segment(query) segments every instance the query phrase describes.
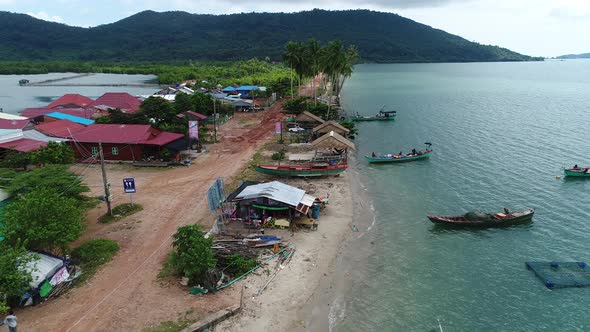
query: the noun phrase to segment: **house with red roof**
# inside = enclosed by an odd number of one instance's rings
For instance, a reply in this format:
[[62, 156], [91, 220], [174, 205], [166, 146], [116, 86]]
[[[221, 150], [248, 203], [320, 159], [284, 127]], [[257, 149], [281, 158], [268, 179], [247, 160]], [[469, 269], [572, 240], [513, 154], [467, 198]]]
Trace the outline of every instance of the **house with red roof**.
[[34, 127], [36, 130], [46, 135], [51, 137], [66, 138], [70, 138], [74, 135], [86, 128], [86, 126], [84, 125], [67, 120], [55, 120], [57, 121], [48, 122], [40, 124]]
[[47, 106], [47, 108], [86, 108], [95, 101], [87, 97], [83, 96], [79, 94], [66, 94], [59, 98]]
[[81, 161], [86, 161], [97, 157], [99, 152], [99, 142], [102, 143], [104, 159], [114, 161], [139, 161], [147, 159], [159, 159], [163, 149], [167, 149], [174, 155], [180, 151], [174, 146], [179, 146], [177, 141], [184, 139], [184, 135], [176, 133], [162, 132], [155, 128], [149, 125], [127, 124], [93, 124], [75, 133], [71, 138], [70, 144], [74, 151], [77, 159]]
[[44, 116], [57, 111], [61, 113], [79, 117], [87, 119], [93, 119], [99, 116], [106, 114], [106, 112], [93, 108], [72, 108], [54, 109], [45, 107], [47, 108], [28, 108], [21, 112], [20, 115], [27, 118], [31, 119], [34, 123], [40, 123], [45, 121]]
[[141, 102], [139, 99], [127, 93], [106, 93], [101, 96], [94, 101], [89, 107], [93, 107], [104, 110], [109, 109], [119, 109], [126, 113], [134, 113], [140, 108]]

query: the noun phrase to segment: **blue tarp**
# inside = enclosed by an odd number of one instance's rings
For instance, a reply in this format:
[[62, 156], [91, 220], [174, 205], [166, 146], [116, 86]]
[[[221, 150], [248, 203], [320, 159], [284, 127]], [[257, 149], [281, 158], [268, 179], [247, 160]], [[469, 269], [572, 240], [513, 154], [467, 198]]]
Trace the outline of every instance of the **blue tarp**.
[[73, 116], [71, 115], [58, 112], [53, 112], [45, 115], [45, 116], [57, 119], [63, 120], [67, 120], [84, 125], [89, 125], [94, 124], [95, 120], [86, 119], [81, 117]]

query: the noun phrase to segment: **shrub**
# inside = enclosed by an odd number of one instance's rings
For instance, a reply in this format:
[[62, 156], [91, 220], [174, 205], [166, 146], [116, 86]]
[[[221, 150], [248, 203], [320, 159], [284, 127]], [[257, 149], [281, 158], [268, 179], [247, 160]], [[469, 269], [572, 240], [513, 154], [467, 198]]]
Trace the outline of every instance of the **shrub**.
[[247, 259], [242, 256], [238, 254], [233, 254], [226, 259], [228, 264], [226, 270], [227, 273], [237, 276], [239, 276], [251, 270], [257, 265], [257, 261], [254, 259]]
[[82, 279], [87, 280], [94, 275], [100, 266], [112, 260], [112, 257], [119, 251], [119, 246], [117, 242], [105, 239], [93, 239], [85, 242], [76, 248], [71, 253], [72, 261], [81, 267], [83, 272]]
[[173, 246], [174, 250], [171, 254], [171, 263], [178, 274], [189, 278], [189, 284], [193, 285], [202, 282], [205, 277], [207, 270], [215, 266], [216, 262], [212, 248], [213, 238], [205, 238], [200, 226], [198, 225], [191, 225], [178, 228], [177, 232], [173, 237]]
[[282, 150], [275, 153], [271, 156], [272, 160], [283, 160], [285, 158], [285, 154]]

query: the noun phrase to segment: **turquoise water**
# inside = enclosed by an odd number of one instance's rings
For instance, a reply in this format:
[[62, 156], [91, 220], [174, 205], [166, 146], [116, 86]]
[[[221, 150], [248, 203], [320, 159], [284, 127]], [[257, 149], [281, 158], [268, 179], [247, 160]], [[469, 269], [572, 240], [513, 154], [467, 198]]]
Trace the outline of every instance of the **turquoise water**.
[[[589, 125], [590, 121], [590, 61], [548, 61], [533, 63], [409, 64], [358, 66], [343, 90], [343, 106], [350, 112], [372, 115], [384, 104], [399, 111], [395, 123], [358, 123], [356, 162], [350, 172], [359, 176], [369, 203], [361, 207], [355, 204], [357, 220], [369, 220], [360, 224], [360, 232], [344, 251], [337, 268], [351, 283], [335, 300], [330, 313], [331, 329], [335, 331], [428, 331], [438, 327], [437, 318], [445, 331], [590, 331], [590, 288], [549, 290], [525, 267], [525, 261], [590, 261], [590, 181], [557, 178], [563, 165], [590, 165]], [[427, 214], [460, 214], [470, 210], [501, 211], [504, 206], [514, 210], [535, 208], [534, 224], [502, 229], [472, 230], [451, 230], [435, 226], [426, 219]], [[403, 164], [369, 165], [363, 159], [372, 152], [393, 153], [422, 147], [425, 141], [433, 143], [434, 155], [428, 160]]]

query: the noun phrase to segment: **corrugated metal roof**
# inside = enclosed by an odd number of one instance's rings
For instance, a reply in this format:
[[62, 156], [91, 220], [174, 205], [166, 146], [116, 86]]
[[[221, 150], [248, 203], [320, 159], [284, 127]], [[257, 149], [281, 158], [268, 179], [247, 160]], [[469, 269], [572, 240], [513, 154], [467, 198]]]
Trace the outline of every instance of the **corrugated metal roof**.
[[27, 152], [36, 150], [43, 146], [47, 146], [47, 142], [39, 141], [25, 138], [21, 138], [10, 142], [0, 143], [0, 148], [1, 148], [23, 152]]
[[257, 86], [241, 86], [237, 88], [235, 88], [235, 91], [250, 91], [259, 90], [259, 87]]
[[[66, 108], [64, 109], [59, 109], [59, 113], [68, 114], [74, 116], [76, 116], [87, 119], [92, 119], [97, 116], [103, 114], [103, 112], [97, 109], [93, 108]], [[28, 118], [32, 118], [45, 115], [49, 113], [56, 112], [56, 109], [46, 108], [27, 108], [20, 114], [24, 117]]]
[[47, 106], [49, 108], [53, 108], [61, 106], [71, 105], [75, 105], [82, 108], [89, 106], [93, 101], [93, 100], [87, 97], [83, 96], [79, 94], [65, 94]]
[[129, 113], [133, 113], [139, 110], [141, 103], [138, 99], [131, 95], [127, 93], [105, 93], [100, 97], [95, 100], [90, 106], [95, 106], [97, 107], [102, 106], [106, 106], [113, 109], [120, 109]]
[[0, 129], [22, 129], [30, 123], [29, 119], [19, 120], [0, 119]]
[[127, 124], [93, 124], [74, 134], [73, 140], [80, 142], [92, 143], [101, 142], [105, 143], [138, 144], [148, 144], [161, 146], [167, 144], [183, 137], [185, 135], [175, 133], [161, 132], [149, 125]]
[[88, 119], [59, 112], [53, 112], [51, 113], [45, 114], [45, 116], [57, 119], [63, 120], [67, 120], [84, 125], [90, 125], [94, 123], [96, 121]]
[[275, 181], [253, 185], [247, 187], [234, 198], [234, 201], [237, 201], [247, 199], [252, 199], [260, 197], [264, 197], [296, 207], [302, 200], [305, 194], [305, 191], [295, 187], [276, 181]]
[[27, 255], [35, 255], [39, 259], [34, 259], [30, 261], [26, 264], [25, 269], [32, 277], [32, 279], [29, 285], [34, 289], [36, 288], [46, 279], [50, 277], [60, 268], [64, 265], [64, 260], [35, 252], [28, 252]]
[[12, 114], [0, 112], [0, 119], [17, 120], [22, 120], [26, 119], [26, 117]]
[[55, 137], [70, 138], [78, 132], [86, 128], [86, 126], [67, 120], [58, 120], [54, 121], [45, 123], [35, 126], [35, 129], [44, 134]]

